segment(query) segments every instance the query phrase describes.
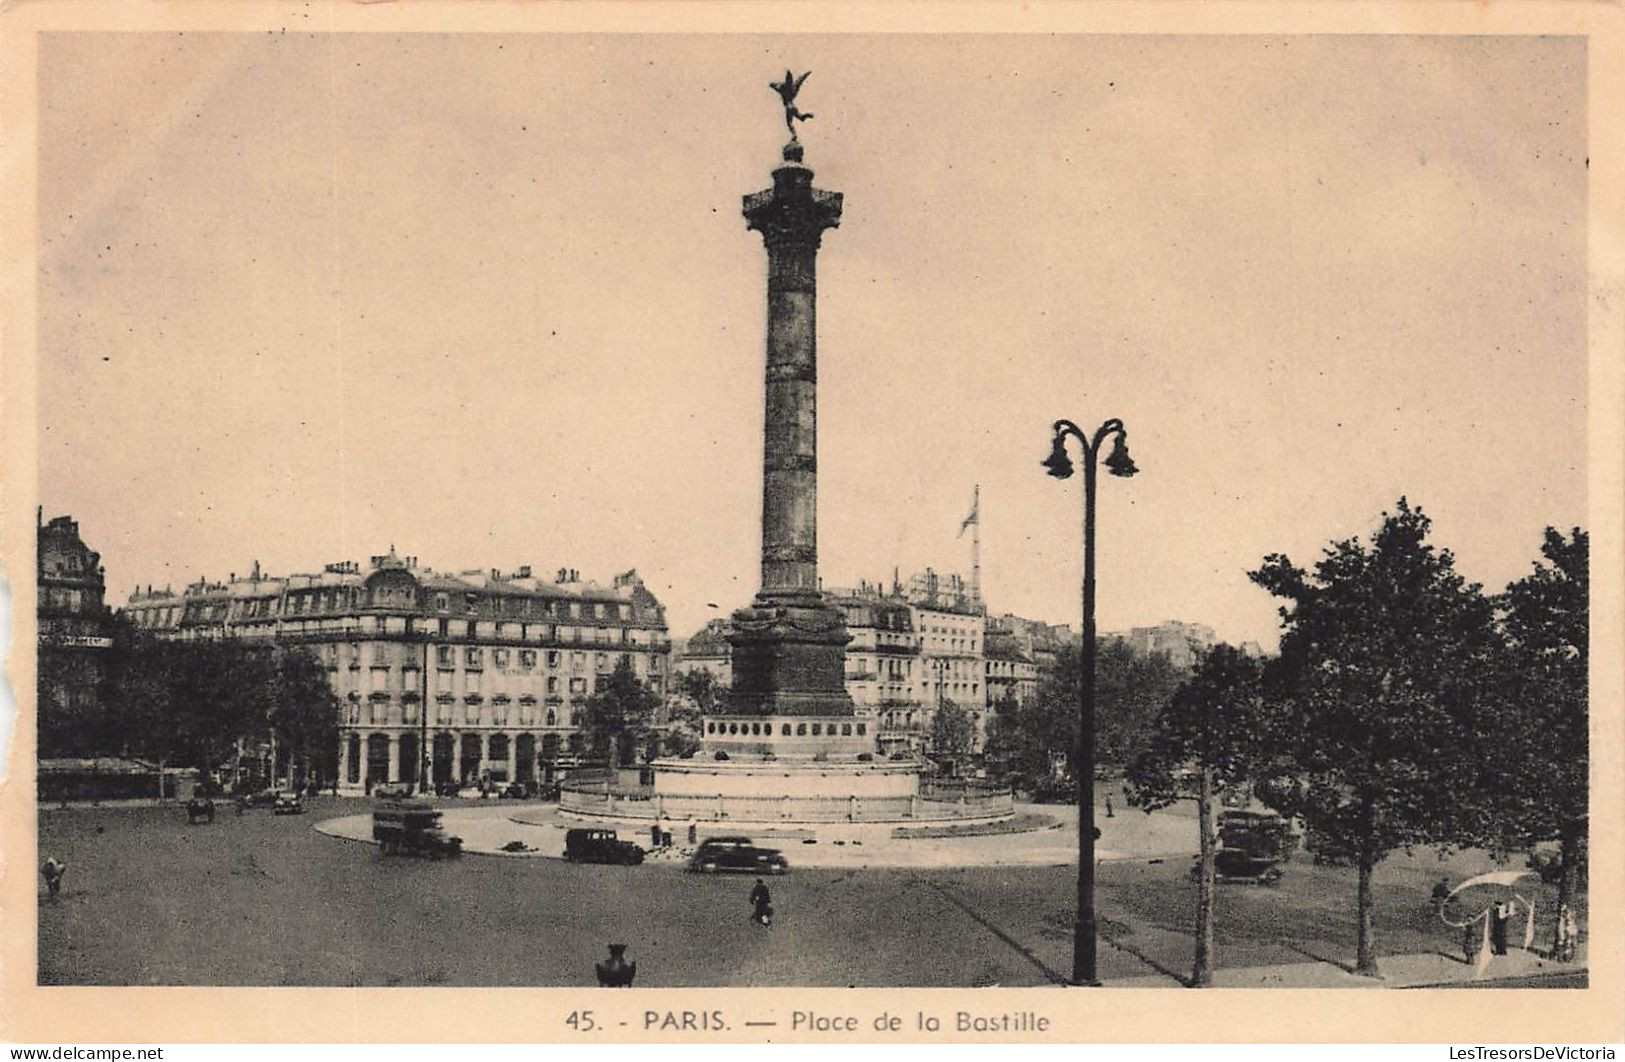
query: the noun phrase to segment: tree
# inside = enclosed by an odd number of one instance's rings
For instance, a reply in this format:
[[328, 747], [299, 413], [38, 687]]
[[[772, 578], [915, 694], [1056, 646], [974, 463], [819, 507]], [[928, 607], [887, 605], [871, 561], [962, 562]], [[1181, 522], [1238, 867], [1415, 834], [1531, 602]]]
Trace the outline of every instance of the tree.
[[1427, 543], [1430, 520], [1401, 497], [1395, 513], [1386, 514], [1369, 547], [1356, 538], [1332, 544], [1310, 574], [1277, 553], [1249, 576], [1260, 586], [1283, 599], [1281, 653], [1266, 673], [1270, 684], [1291, 718], [1283, 733], [1296, 768], [1260, 793], [1276, 809], [1302, 818], [1312, 850], [1351, 857], [1357, 866], [1357, 974], [1378, 976], [1372, 921], [1372, 870], [1394, 849], [1425, 843], [1453, 844], [1477, 830], [1481, 811], [1474, 799], [1481, 748], [1486, 744], [1499, 647], [1490, 601], [1456, 572], [1452, 555]]
[[1096, 700], [1096, 762], [1111, 764], [1127, 764], [1150, 740], [1159, 714], [1182, 680], [1182, 672], [1172, 664], [1166, 654], [1138, 654], [1122, 640], [1103, 642], [1097, 655]]
[[959, 761], [971, 751], [975, 740], [975, 726], [969, 712], [962, 706], [950, 699], [944, 699], [933, 714], [931, 723], [930, 746], [933, 754]]
[[1192, 987], [1211, 986], [1214, 955], [1215, 854], [1214, 794], [1248, 783], [1258, 775], [1271, 753], [1274, 729], [1265, 711], [1260, 663], [1222, 642], [1198, 656], [1193, 674], [1169, 698], [1152, 723], [1148, 743], [1131, 763], [1128, 779], [1134, 801], [1148, 812], [1165, 807], [1188, 793], [1181, 779], [1186, 769], [1195, 769], [1199, 845], [1197, 922]]
[[[1053, 786], [1053, 764], [1061, 764], [1067, 777], [1072, 778], [1082, 674], [1081, 653], [1076, 646], [1067, 646], [1058, 654], [1056, 664], [1042, 679], [1034, 696], [1009, 712], [1002, 707], [989, 725], [988, 756], [1016, 785], [1033, 791]], [[1127, 762], [1144, 744], [1157, 711], [1179, 684], [1179, 673], [1164, 655], [1140, 656], [1120, 641], [1099, 643], [1096, 673], [1096, 746], [1098, 763]]]
[[289, 751], [291, 778], [308, 781], [317, 770], [317, 754], [324, 763], [339, 741], [339, 716], [341, 705], [330, 684], [325, 666], [317, 656], [302, 647], [281, 652], [276, 659], [274, 703], [270, 716], [271, 729], [280, 744]]
[[1547, 527], [1540, 550], [1545, 562], [1536, 562], [1533, 573], [1511, 584], [1497, 602], [1501, 629], [1508, 644], [1509, 671], [1505, 684], [1503, 740], [1494, 744], [1486, 781], [1496, 814], [1491, 842], [1503, 848], [1556, 838], [1561, 846], [1556, 954], [1562, 954], [1562, 928], [1580, 884], [1586, 853], [1589, 786], [1588, 727], [1589, 535], [1575, 527], [1569, 537]]
[[603, 688], [589, 697], [584, 706], [582, 729], [588, 749], [594, 757], [608, 759], [623, 766], [632, 761], [632, 750], [636, 745], [647, 742], [659, 699], [636, 675], [629, 662], [622, 660], [609, 677]]
[[683, 672], [677, 678], [675, 686], [678, 694], [692, 704], [693, 711], [698, 715], [715, 714], [725, 692], [711, 671], [700, 668]]

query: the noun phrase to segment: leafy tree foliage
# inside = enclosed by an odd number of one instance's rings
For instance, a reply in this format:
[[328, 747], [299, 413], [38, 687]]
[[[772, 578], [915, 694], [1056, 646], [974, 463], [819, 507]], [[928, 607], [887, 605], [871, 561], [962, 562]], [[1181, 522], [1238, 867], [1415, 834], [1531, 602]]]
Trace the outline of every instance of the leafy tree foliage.
[[637, 746], [648, 744], [659, 699], [637, 676], [630, 664], [623, 659], [617, 666], [602, 690], [593, 694], [585, 703], [581, 726], [588, 752], [596, 758], [610, 759], [621, 765], [632, 763]]
[[1518, 847], [1555, 838], [1561, 845], [1558, 909], [1560, 927], [1580, 885], [1586, 856], [1589, 780], [1588, 732], [1589, 534], [1576, 527], [1569, 536], [1548, 527], [1532, 574], [1511, 584], [1496, 602], [1509, 656], [1499, 740], [1491, 744], [1485, 788], [1494, 814], [1489, 841], [1500, 847]]
[[190, 766], [212, 772], [228, 758], [241, 738], [265, 733], [277, 695], [277, 667], [270, 647], [250, 645], [231, 639], [172, 642], [159, 640], [123, 621], [114, 627], [113, 644], [107, 655], [106, 724], [100, 733], [104, 749], [151, 761], [160, 772], [164, 766]]
[[[1054, 765], [1059, 765], [1066, 780], [1073, 776], [1082, 670], [1081, 651], [1075, 646], [1067, 646], [1058, 655], [1055, 667], [1041, 679], [1037, 693], [1023, 705], [999, 710], [989, 725], [988, 759], [1017, 786], [1037, 793], [1054, 787]], [[1162, 655], [1140, 656], [1120, 641], [1098, 643], [1096, 667], [1096, 762], [1125, 763], [1147, 744], [1151, 728], [1163, 703], [1180, 683], [1180, 672]]]
[[1428, 543], [1430, 520], [1402, 497], [1368, 545], [1355, 538], [1332, 544], [1310, 573], [1280, 554], [1269, 556], [1250, 578], [1284, 600], [1281, 651], [1269, 673], [1275, 692], [1290, 710], [1290, 724], [1281, 733], [1296, 770], [1269, 787], [1265, 800], [1304, 821], [1310, 848], [1350, 859], [1358, 866], [1356, 972], [1377, 976], [1372, 923], [1372, 870], [1391, 850], [1416, 844], [1457, 842], [1482, 827], [1482, 810], [1476, 799], [1480, 750], [1491, 737], [1499, 644], [1490, 600], [1455, 571], [1452, 554]]
[[316, 655], [303, 648], [281, 651], [275, 662], [274, 706], [270, 714], [271, 728], [279, 743], [290, 751], [291, 774], [298, 782], [307, 780], [327, 765], [338, 745], [340, 702], [332, 690], [325, 666]]
[[675, 685], [675, 691], [682, 698], [691, 703], [695, 715], [714, 714], [720, 705], [726, 692], [717, 681], [715, 674], [702, 668], [686, 671], [678, 676]]
[[1198, 657], [1193, 674], [1178, 687], [1152, 722], [1147, 744], [1133, 760], [1127, 778], [1133, 800], [1149, 812], [1168, 805], [1191, 792], [1186, 772], [1193, 772], [1199, 831], [1198, 904], [1192, 986], [1211, 986], [1214, 960], [1215, 842], [1214, 795], [1252, 782], [1271, 766], [1279, 728], [1265, 707], [1260, 662], [1221, 642]]
[[975, 740], [975, 726], [970, 714], [963, 706], [950, 699], [944, 699], [933, 714], [931, 724], [930, 747], [933, 754], [958, 760], [963, 758], [972, 750]]

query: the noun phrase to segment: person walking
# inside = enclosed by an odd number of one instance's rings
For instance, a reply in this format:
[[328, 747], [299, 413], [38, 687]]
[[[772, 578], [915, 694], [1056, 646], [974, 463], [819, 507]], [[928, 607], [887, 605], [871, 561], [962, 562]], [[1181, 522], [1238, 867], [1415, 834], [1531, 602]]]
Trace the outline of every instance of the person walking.
[[41, 872], [46, 884], [49, 895], [53, 900], [59, 896], [62, 880], [68, 865], [50, 856], [42, 867]]
[[749, 897], [750, 903], [753, 909], [752, 920], [758, 924], [765, 927], [770, 925], [773, 911], [771, 904], [771, 894], [762, 878], [757, 878]]
[[1507, 955], [1508, 941], [1508, 929], [1514, 906], [1509, 901], [1500, 901], [1493, 909], [1491, 928], [1491, 939], [1493, 955]]

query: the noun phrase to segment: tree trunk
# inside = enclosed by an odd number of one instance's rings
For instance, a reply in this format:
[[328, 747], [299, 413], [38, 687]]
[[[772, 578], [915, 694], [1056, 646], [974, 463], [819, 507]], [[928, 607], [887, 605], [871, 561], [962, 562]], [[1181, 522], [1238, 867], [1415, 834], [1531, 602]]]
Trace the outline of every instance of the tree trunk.
[[1362, 835], [1360, 839], [1358, 858], [1357, 925], [1357, 956], [1354, 974], [1375, 978], [1381, 976], [1374, 948], [1372, 876], [1375, 863], [1373, 809], [1368, 800], [1362, 810]]
[[1580, 873], [1585, 856], [1586, 836], [1583, 824], [1566, 824], [1561, 837], [1561, 873], [1558, 885], [1557, 910], [1557, 923], [1554, 931], [1552, 956], [1562, 961], [1570, 961], [1573, 957], [1574, 940], [1565, 938], [1565, 930], [1578, 888]]
[[1215, 894], [1215, 834], [1212, 812], [1213, 778], [1211, 769], [1204, 767], [1200, 772], [1197, 799], [1199, 831], [1198, 894], [1194, 965], [1190, 988], [1211, 987], [1213, 980], [1214, 930], [1213, 917]]

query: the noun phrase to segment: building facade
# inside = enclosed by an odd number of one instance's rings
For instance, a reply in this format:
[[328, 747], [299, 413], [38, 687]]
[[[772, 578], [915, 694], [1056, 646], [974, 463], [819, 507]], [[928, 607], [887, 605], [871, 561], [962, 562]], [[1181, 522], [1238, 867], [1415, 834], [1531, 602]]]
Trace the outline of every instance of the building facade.
[[327, 565], [321, 573], [268, 577], [257, 571], [219, 584], [201, 580], [179, 593], [148, 588], [133, 595], [125, 610], [136, 625], [170, 639], [237, 637], [308, 649], [323, 661], [342, 708], [337, 782], [351, 789], [390, 783], [415, 784], [426, 767], [434, 784], [519, 781], [550, 777], [555, 765], [582, 751], [581, 713], [587, 699], [624, 660], [662, 698], [668, 690], [670, 645], [663, 608], [632, 570], [615, 577], [609, 587], [582, 581], [576, 571], [562, 568], [552, 580], [535, 577], [527, 566], [507, 575], [496, 570], [438, 574], [390, 551], [363, 569], [353, 561]]
[[90, 549], [81, 537], [78, 522], [68, 516], [58, 516], [37, 526], [37, 688], [39, 752], [42, 757], [66, 755], [87, 751], [95, 736], [84, 731], [86, 722], [98, 718], [107, 651], [111, 646], [108, 609], [105, 604], [105, 576], [98, 553]]
[[1165, 655], [1176, 668], [1187, 669], [1193, 666], [1198, 653], [1210, 648], [1217, 642], [1214, 628], [1205, 624], [1171, 620], [1154, 626], [1133, 628], [1127, 633], [1102, 634], [1102, 640], [1118, 640], [1127, 644], [1132, 651], [1141, 656]]

